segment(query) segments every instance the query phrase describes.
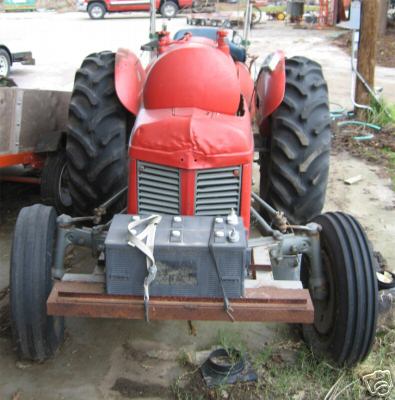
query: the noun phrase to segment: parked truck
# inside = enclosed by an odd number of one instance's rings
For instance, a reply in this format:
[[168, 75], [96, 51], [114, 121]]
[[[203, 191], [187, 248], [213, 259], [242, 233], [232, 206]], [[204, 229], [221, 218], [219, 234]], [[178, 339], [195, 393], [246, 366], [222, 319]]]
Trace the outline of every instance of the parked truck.
[[[79, 0], [77, 4], [79, 9], [86, 9], [91, 19], [102, 19], [108, 13], [128, 12], [137, 11], [150, 11], [150, 0], [120, 0], [116, 1], [110, 0]], [[164, 18], [171, 18], [175, 17], [180, 9], [192, 7], [193, 1], [191, 0], [156, 0], [156, 8]]]

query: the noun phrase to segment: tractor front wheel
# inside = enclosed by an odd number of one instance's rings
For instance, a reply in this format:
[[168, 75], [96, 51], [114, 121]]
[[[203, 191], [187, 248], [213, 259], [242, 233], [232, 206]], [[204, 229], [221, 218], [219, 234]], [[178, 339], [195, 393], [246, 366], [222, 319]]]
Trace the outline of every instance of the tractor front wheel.
[[46, 303], [52, 288], [53, 282], [51, 271], [54, 261], [54, 250], [56, 242], [56, 213], [54, 208], [38, 204], [33, 206], [23, 208], [18, 215], [13, 238], [11, 254], [10, 288], [11, 322], [14, 340], [20, 357], [24, 359], [42, 361], [53, 355], [62, 343], [64, 336], [64, 318], [47, 316]]
[[[319, 215], [313, 221], [322, 227], [320, 234], [322, 264], [325, 277], [325, 288], [326, 296], [318, 301], [311, 292], [314, 305], [314, 324], [303, 326], [303, 336], [315, 356], [328, 359], [336, 366], [352, 366], [363, 360], [369, 353], [374, 340], [376, 327], [378, 292], [375, 268], [375, 262], [370, 244], [361, 226], [356, 219], [346, 213], [336, 212]], [[301, 279], [305, 288], [309, 288], [309, 279], [311, 267], [308, 259], [302, 258]]]
[[[76, 73], [74, 85], [69, 108], [69, 119], [67, 127], [67, 141], [66, 146], [67, 166], [69, 178], [69, 188], [75, 213], [79, 215], [92, 215], [94, 209], [127, 186], [127, 143], [131, 120], [131, 116], [119, 101], [115, 89], [114, 76], [115, 54], [108, 51], [92, 54], [83, 61], [80, 69]], [[123, 209], [126, 201], [124, 196], [118, 200], [107, 213], [108, 216]]]
[[260, 152], [260, 196], [276, 209], [284, 212], [290, 222], [294, 224], [303, 224], [321, 213], [324, 203], [328, 177], [331, 140], [330, 117], [327, 85], [319, 64], [304, 57], [294, 57], [286, 60], [286, 83], [284, 99], [281, 104], [269, 118], [270, 128], [267, 152]]

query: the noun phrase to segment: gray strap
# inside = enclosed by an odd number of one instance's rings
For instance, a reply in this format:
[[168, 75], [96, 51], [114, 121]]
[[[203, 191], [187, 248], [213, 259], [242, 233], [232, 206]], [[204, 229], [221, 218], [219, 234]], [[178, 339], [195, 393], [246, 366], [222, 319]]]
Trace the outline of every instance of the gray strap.
[[[161, 216], [157, 215], [152, 215], [143, 219], [133, 221], [128, 225], [129, 237], [128, 245], [138, 248], [146, 257], [147, 268], [148, 274], [144, 281], [144, 296], [145, 318], [148, 323], [149, 319], [149, 287], [156, 277], [157, 269], [153, 253], [154, 251], [154, 247], [156, 228], [161, 220]], [[135, 228], [141, 225], [147, 225], [138, 235]]]

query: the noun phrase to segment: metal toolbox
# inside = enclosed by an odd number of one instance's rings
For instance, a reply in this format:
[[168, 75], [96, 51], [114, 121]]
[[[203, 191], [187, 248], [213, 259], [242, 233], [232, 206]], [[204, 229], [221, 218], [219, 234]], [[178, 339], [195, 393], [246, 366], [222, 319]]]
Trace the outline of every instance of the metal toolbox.
[[[233, 224], [228, 223], [227, 218], [199, 216], [163, 216], [156, 230], [154, 244], [154, 256], [158, 271], [155, 279], [150, 286], [150, 295], [156, 296], [216, 297], [223, 298], [223, 291], [218, 277], [217, 266], [222, 280], [226, 296], [230, 298], [237, 298], [243, 296], [245, 275], [250, 259], [247, 240], [247, 235], [241, 219], [235, 216], [232, 220]], [[147, 272], [146, 256], [138, 249], [128, 244], [129, 235], [128, 224], [138, 217], [129, 215], [116, 215], [111, 224], [108, 235], [105, 241], [107, 293], [123, 295], [143, 295], [143, 285]], [[137, 233], [141, 232], [144, 227], [138, 227]]]

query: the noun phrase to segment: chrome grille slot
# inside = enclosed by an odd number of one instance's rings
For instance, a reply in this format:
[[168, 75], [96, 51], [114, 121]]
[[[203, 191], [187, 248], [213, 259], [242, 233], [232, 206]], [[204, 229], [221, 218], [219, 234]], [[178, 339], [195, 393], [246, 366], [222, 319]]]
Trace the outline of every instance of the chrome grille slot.
[[180, 178], [179, 169], [137, 161], [138, 208], [139, 213], [156, 213], [176, 215], [180, 213]]
[[228, 215], [232, 207], [238, 214], [240, 210], [241, 169], [240, 165], [235, 167], [229, 167], [225, 168], [200, 170], [197, 172], [195, 190], [195, 215], [224, 216]]

